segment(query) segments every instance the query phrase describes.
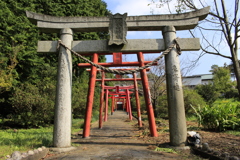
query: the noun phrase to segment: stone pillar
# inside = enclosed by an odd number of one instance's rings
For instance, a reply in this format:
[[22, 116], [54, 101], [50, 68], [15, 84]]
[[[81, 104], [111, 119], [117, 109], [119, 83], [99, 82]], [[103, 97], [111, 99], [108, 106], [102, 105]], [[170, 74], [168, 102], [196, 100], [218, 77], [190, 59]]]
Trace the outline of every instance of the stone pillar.
[[[72, 83], [72, 57], [70, 51], [66, 50], [64, 47], [60, 47], [58, 67], [57, 91], [56, 94], [55, 110], [54, 125], [53, 146], [59, 148], [70, 147], [71, 145], [71, 109], [72, 109], [71, 105]], [[60, 33], [62, 43], [66, 45], [67, 47], [71, 48], [72, 43], [73, 39], [73, 33], [71, 29], [67, 28], [66, 29], [62, 29]]]
[[[186, 123], [185, 112], [183, 96], [182, 83], [180, 69], [179, 59], [178, 54], [176, 48], [173, 48], [168, 55], [165, 56], [166, 76], [167, 87], [168, 105], [169, 124], [170, 132], [170, 144], [174, 146], [185, 146], [186, 143], [187, 133]], [[176, 37], [176, 31], [174, 27], [172, 26], [167, 26], [162, 30], [163, 34], [165, 45], [166, 48], [173, 43], [175, 43], [173, 41]]]

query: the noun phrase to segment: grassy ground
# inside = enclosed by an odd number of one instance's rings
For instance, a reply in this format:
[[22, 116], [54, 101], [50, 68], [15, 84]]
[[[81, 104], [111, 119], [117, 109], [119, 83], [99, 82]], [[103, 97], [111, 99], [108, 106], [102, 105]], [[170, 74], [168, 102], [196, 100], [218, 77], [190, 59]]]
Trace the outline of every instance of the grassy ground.
[[[53, 127], [44, 127], [46, 128], [32, 129], [14, 129], [0, 130], [0, 138], [1, 136], [0, 143], [0, 159], [5, 159], [6, 155], [10, 155], [15, 151], [19, 151], [24, 152], [40, 147], [44, 146], [48, 147], [52, 145], [53, 133]], [[79, 128], [83, 126], [83, 120], [81, 119], [74, 119], [72, 125], [72, 133], [79, 132]]]

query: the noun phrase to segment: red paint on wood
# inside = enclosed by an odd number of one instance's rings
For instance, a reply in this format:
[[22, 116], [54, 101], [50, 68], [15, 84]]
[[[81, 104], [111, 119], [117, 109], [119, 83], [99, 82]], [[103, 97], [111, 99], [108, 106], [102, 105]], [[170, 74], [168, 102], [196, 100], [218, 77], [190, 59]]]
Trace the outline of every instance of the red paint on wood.
[[113, 63], [116, 64], [122, 64], [122, 52], [117, 52], [113, 53]]
[[[115, 67], [130, 66], [138, 66], [140, 65], [139, 62], [122, 62], [122, 64], [115, 64], [111, 62], [109, 63], [96, 63], [102, 66], [109, 67]], [[81, 67], [91, 67], [91, 64], [87, 63], [79, 63], [78, 66]], [[146, 62], [142, 62], [145, 64], [152, 62], [150, 61], [144, 61]], [[157, 65], [157, 63], [152, 64], [155, 65]]]
[[[158, 135], [156, 128], [156, 126], [154, 114], [153, 107], [152, 107], [150, 91], [147, 75], [145, 70], [141, 70], [140, 73], [141, 75], [143, 88], [145, 101], [147, 109], [148, 115], [148, 119], [149, 123], [150, 131], [152, 137], [157, 137]], [[144, 66], [144, 59], [143, 54], [142, 52], [138, 52], [137, 56], [138, 58], [139, 64], [140, 62], [140, 67]]]
[[103, 114], [102, 116], [103, 111], [103, 107], [104, 103], [103, 104], [104, 100], [104, 86], [105, 72], [102, 72], [102, 76], [101, 89], [100, 101], [99, 114], [99, 126], [100, 130], [102, 128]]
[[108, 92], [109, 92], [107, 88], [106, 92], [105, 96], [106, 94], [105, 101], [105, 112], [104, 121], [106, 122], [108, 119]]
[[[89, 137], [90, 133], [90, 127], [92, 111], [93, 102], [95, 86], [97, 70], [97, 68], [93, 66], [91, 67], [91, 71], [90, 75], [91, 74], [89, 82], [88, 94], [87, 98], [87, 102], [85, 116], [84, 126], [83, 133], [83, 138]], [[92, 60], [94, 63], [98, 63], [98, 54], [96, 53], [94, 54], [93, 55]]]
[[137, 108], [138, 122], [139, 127], [142, 127], [141, 110], [140, 107], [140, 103], [138, 91], [138, 86], [136, 78], [137, 80], [136, 75], [136, 73], [133, 73], [134, 80], [135, 94], [136, 104]]

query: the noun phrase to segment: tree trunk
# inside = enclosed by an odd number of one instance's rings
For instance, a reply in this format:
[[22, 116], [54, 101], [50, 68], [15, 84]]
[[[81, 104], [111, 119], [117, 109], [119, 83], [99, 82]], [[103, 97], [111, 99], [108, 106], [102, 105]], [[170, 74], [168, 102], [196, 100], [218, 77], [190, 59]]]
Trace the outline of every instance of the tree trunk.
[[155, 117], [157, 117], [156, 104], [156, 99], [152, 99], [152, 103]]
[[234, 71], [236, 78], [237, 83], [237, 87], [239, 95], [239, 99], [240, 97], [240, 69], [239, 62], [236, 55], [233, 50], [231, 51], [232, 55], [232, 59]]

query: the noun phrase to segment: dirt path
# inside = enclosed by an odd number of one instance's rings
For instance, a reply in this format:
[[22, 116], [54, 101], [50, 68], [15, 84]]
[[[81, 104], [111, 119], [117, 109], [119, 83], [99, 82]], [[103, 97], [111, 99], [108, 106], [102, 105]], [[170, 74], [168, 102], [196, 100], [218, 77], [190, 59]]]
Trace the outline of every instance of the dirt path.
[[67, 153], [61, 154], [56, 155], [45, 159], [48, 160], [95, 160], [103, 159], [112, 160], [153, 160], [160, 159], [164, 160], [175, 159], [183, 159], [178, 154], [159, 152], [149, 149], [150, 145], [157, 145], [150, 142], [142, 140], [137, 137], [138, 133], [138, 128], [132, 126], [138, 122], [134, 121], [131, 122], [127, 121], [128, 117], [125, 112], [121, 111], [116, 111], [113, 116], [109, 114], [108, 121], [103, 123], [103, 129], [98, 129], [98, 122], [92, 123], [91, 135], [89, 139], [84, 139], [79, 135], [73, 138], [72, 142], [81, 145], [75, 150]]

